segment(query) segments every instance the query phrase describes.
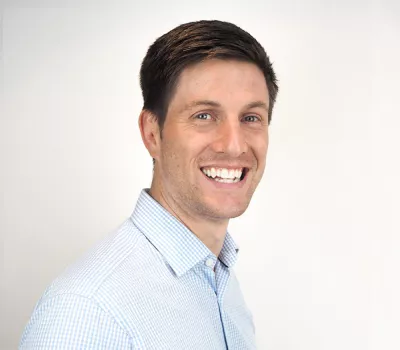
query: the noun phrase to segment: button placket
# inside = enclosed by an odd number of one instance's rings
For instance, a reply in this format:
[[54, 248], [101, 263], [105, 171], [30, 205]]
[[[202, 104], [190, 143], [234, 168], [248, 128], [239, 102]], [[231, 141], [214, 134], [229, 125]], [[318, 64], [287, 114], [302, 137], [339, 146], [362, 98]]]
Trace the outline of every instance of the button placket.
[[217, 293], [216, 277], [214, 269], [216, 264], [216, 259], [210, 255], [202, 262], [203, 266], [203, 272], [205, 275], [211, 287], [215, 293], [216, 295]]
[[206, 266], [208, 266], [208, 267], [213, 269], [215, 265], [215, 263], [213, 259], [211, 258], [207, 258], [205, 262]]

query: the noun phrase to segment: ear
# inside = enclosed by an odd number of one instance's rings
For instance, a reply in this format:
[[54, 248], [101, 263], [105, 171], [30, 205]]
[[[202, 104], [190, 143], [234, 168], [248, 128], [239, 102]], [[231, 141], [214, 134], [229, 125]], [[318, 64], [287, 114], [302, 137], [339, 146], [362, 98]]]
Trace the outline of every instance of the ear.
[[160, 147], [160, 132], [158, 124], [157, 118], [154, 114], [147, 110], [143, 109], [139, 117], [139, 126], [143, 142], [149, 153], [153, 159], [158, 159], [159, 155]]

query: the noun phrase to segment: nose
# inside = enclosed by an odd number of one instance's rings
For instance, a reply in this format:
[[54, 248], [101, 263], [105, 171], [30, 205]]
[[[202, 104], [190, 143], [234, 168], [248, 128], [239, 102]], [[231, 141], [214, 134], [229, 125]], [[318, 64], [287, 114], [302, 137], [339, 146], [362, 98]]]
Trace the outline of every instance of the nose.
[[217, 153], [224, 153], [232, 157], [238, 157], [244, 153], [248, 152], [248, 145], [245, 138], [244, 131], [241, 126], [240, 121], [232, 121], [226, 120], [221, 122], [216, 131], [217, 133], [216, 139], [213, 145], [214, 151]]

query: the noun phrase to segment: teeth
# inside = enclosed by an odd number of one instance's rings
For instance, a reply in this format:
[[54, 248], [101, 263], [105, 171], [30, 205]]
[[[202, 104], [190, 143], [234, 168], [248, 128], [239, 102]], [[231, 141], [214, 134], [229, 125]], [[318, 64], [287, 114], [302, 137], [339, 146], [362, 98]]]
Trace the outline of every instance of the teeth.
[[[240, 181], [242, 174], [243, 169], [229, 169], [231, 170], [224, 168], [209, 168], [207, 169], [203, 168], [202, 170], [204, 174], [211, 178], [212, 178], [219, 182], [236, 182]], [[229, 181], [224, 181], [227, 180]]]
[[216, 177], [215, 181], [223, 183], [236, 183], [240, 181], [240, 178], [231, 179], [217, 178]]
[[229, 178], [229, 171], [226, 169], [222, 169], [221, 172], [221, 176], [219, 177], [224, 178]]

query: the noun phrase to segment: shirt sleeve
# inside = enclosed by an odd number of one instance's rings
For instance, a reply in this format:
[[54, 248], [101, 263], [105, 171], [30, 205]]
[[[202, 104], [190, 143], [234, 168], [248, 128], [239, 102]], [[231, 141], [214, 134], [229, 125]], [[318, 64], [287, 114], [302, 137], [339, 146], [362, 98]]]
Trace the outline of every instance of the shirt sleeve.
[[117, 323], [113, 317], [100, 308], [96, 302], [88, 298], [72, 294], [64, 294], [52, 298], [38, 305], [25, 329], [20, 342], [19, 349], [28, 349], [32, 350], [39, 349], [131, 349], [131, 339], [124, 329]]

